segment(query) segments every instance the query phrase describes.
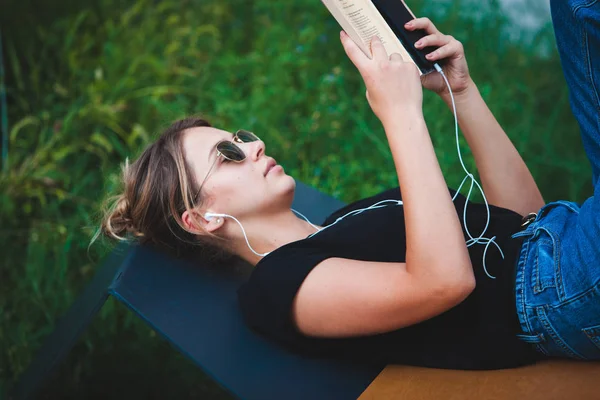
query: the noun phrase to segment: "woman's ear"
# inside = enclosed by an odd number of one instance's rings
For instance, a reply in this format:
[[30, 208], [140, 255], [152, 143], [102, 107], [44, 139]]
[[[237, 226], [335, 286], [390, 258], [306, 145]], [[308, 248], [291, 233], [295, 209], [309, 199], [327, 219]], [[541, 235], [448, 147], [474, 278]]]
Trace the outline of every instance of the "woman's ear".
[[182, 214], [181, 218], [185, 228], [189, 231], [193, 233], [198, 233], [207, 232], [212, 233], [218, 229], [223, 225], [223, 218], [219, 217], [205, 217], [201, 212], [194, 210], [189, 211], [187, 210]]
[[201, 226], [197, 225], [202, 222], [200, 220], [200, 214], [195, 211], [191, 211], [185, 210], [181, 216], [181, 219], [183, 223], [184, 227], [188, 232], [197, 233], [201, 231]]

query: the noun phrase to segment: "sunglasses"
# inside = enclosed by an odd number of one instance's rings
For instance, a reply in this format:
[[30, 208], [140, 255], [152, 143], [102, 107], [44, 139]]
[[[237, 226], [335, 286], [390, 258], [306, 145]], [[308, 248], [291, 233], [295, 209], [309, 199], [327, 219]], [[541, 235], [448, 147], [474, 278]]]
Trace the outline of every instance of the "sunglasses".
[[224, 161], [232, 161], [238, 163], [242, 162], [246, 159], [246, 155], [244, 152], [236, 143], [248, 143], [261, 140], [253, 132], [241, 129], [235, 132], [233, 139], [231, 141], [223, 140], [217, 143], [216, 147], [217, 155], [214, 161], [201, 184], [194, 198], [194, 203], [200, 193], [200, 192], [210, 173], [218, 161], [219, 157], [223, 157]]

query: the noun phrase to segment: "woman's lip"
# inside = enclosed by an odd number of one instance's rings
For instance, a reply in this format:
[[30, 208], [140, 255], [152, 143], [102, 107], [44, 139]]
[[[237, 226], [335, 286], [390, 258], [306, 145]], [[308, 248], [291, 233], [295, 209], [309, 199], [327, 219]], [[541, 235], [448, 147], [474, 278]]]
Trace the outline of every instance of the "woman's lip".
[[276, 164], [274, 166], [270, 168], [267, 172], [267, 175], [272, 171], [276, 169], [282, 169], [282, 167], [280, 165]]
[[264, 176], [266, 176], [273, 167], [277, 165], [277, 163], [273, 158], [269, 158], [267, 162], [265, 171], [264, 172]]

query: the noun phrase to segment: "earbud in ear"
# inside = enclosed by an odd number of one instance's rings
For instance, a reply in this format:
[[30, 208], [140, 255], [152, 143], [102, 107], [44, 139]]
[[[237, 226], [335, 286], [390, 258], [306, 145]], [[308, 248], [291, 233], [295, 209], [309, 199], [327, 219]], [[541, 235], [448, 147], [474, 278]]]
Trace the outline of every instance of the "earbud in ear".
[[208, 212], [204, 214], [204, 218], [207, 220], [210, 220], [214, 218], [215, 217], [223, 217], [227, 216], [223, 214], [212, 213]]
[[[261, 254], [262, 253], [257, 253], [252, 247], [249, 242], [245, 231], [243, 226], [240, 221], [233, 216], [226, 214], [220, 214], [207, 212], [203, 215], [206, 220], [210, 220], [215, 217], [227, 217], [230, 218], [237, 223], [240, 227], [244, 236], [246, 243], [252, 252], [257, 255], [262, 257], [267, 255], [270, 253], [269, 252]], [[220, 224], [220, 218], [216, 221]]]

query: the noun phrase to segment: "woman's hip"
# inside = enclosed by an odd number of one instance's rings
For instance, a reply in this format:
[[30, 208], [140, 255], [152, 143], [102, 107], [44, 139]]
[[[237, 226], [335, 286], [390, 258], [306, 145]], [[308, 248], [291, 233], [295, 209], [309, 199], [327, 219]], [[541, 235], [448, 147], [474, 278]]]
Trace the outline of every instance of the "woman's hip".
[[[523, 238], [520, 253], [515, 266], [515, 296], [517, 312], [523, 335], [518, 335], [520, 339], [533, 345], [540, 352], [549, 356], [564, 357], [580, 359], [600, 360], [600, 266], [592, 262], [581, 262], [565, 249], [575, 247], [570, 241], [572, 235], [565, 235], [563, 230], [569, 228], [568, 223], [564, 226], [556, 222], [540, 221], [539, 217], [513, 236]], [[556, 211], [560, 212], [572, 212], [565, 208]]]
[[538, 226], [535, 222], [514, 236], [524, 236], [520, 253], [515, 268], [515, 291], [517, 312], [523, 334], [518, 336], [524, 341], [532, 344], [540, 352], [549, 356], [600, 360], [600, 265], [572, 265], [561, 257], [561, 250], [560, 236], [546, 227]]
[[580, 295], [565, 302], [558, 302], [554, 304], [538, 304], [534, 301], [520, 301], [516, 306], [521, 308], [518, 312], [525, 341], [533, 344], [538, 351], [549, 356], [588, 360], [600, 360], [600, 285], [596, 285]]

